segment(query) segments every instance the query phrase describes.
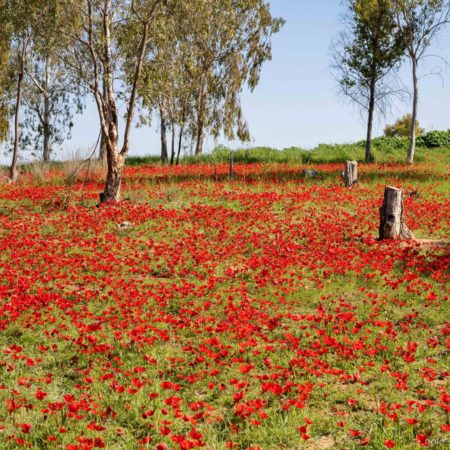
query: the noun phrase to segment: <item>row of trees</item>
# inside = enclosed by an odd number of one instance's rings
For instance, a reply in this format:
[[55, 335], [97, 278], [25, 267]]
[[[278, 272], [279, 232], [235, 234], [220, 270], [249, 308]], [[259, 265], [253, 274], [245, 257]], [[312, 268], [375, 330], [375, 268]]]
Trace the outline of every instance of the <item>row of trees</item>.
[[[43, 161], [49, 161], [53, 144], [63, 141], [70, 132], [73, 114], [82, 110], [85, 98], [89, 94], [95, 101], [99, 118], [100, 153], [108, 168], [104, 191], [100, 196], [101, 202], [119, 199], [123, 168], [135, 119], [139, 114], [139, 122], [144, 125], [157, 117], [161, 128], [161, 154], [163, 162], [177, 162], [184, 142], [195, 141], [195, 154], [201, 154], [206, 133], [216, 136], [222, 133], [229, 138], [249, 139], [249, 133], [240, 104], [240, 93], [246, 84], [253, 90], [258, 83], [262, 65], [271, 57], [271, 37], [283, 24], [283, 19], [272, 18], [268, 1], [261, 0], [1, 0], [0, 17], [0, 140], [9, 137], [13, 141], [10, 180], [15, 181], [18, 176], [17, 163], [20, 149], [33, 142], [40, 142]], [[125, 125], [121, 134], [119, 128], [119, 102], [124, 105], [123, 118]]]
[[409, 123], [409, 138], [410, 142], [407, 153], [407, 161], [413, 164], [416, 145], [419, 91], [419, 81], [418, 70], [431, 44], [438, 34], [450, 21], [450, 2], [446, 0], [346, 0], [347, 11], [346, 20], [346, 28], [334, 46], [334, 64], [337, 71], [339, 85], [343, 94], [347, 96], [367, 114], [367, 133], [365, 158], [366, 162], [373, 162], [372, 143], [372, 131], [376, 109], [383, 114], [391, 98], [402, 93], [403, 89], [396, 84], [395, 77], [404, 59], [408, 59], [411, 65], [413, 90], [412, 97], [412, 108]]

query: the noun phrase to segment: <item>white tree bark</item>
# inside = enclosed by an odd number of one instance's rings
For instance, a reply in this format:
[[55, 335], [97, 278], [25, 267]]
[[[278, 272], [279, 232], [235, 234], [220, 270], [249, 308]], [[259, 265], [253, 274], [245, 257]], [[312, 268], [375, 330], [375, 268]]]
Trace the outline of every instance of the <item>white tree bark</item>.
[[403, 221], [403, 190], [393, 187], [388, 186], [385, 188], [383, 204], [380, 210], [380, 219], [379, 236], [380, 240], [389, 239], [413, 239], [413, 234], [407, 227]]

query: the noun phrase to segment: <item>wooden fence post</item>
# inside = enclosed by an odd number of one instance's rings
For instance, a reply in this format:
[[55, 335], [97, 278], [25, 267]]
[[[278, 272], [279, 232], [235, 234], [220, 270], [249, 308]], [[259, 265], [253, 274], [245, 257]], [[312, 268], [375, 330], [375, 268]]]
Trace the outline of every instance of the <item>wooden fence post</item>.
[[355, 184], [358, 183], [358, 165], [356, 161], [347, 161], [346, 164], [345, 170], [342, 174], [345, 184], [346, 187], [351, 187]]
[[403, 190], [393, 187], [388, 186], [385, 188], [383, 204], [380, 210], [379, 240], [390, 239], [413, 239], [413, 234], [407, 227], [403, 220]]

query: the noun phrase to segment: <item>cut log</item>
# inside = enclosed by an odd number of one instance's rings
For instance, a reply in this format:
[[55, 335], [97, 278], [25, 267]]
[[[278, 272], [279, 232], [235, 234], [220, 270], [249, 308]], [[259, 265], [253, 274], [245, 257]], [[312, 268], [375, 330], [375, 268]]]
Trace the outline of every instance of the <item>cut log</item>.
[[385, 188], [383, 204], [380, 210], [380, 217], [379, 238], [380, 240], [389, 239], [413, 239], [414, 237], [412, 233], [403, 221], [403, 190], [393, 187], [388, 186]]
[[355, 161], [347, 161], [346, 164], [345, 170], [342, 174], [345, 184], [346, 187], [351, 187], [356, 184], [358, 183], [358, 173], [357, 162]]

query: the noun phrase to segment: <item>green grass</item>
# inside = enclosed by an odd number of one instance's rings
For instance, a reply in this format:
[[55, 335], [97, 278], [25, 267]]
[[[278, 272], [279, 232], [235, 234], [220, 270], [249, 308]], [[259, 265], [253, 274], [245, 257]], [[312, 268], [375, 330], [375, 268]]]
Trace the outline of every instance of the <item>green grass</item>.
[[[308, 150], [295, 147], [286, 148], [281, 150], [267, 147], [260, 147], [245, 149], [238, 149], [232, 150], [223, 146], [219, 146], [210, 153], [196, 156], [185, 156], [180, 159], [180, 164], [212, 164], [226, 163], [230, 160], [230, 156], [232, 152], [235, 163], [260, 163], [309, 164], [343, 163], [348, 160], [364, 161], [365, 155], [364, 142], [354, 144], [321, 144], [314, 149]], [[403, 140], [398, 143], [392, 145], [383, 141], [379, 143], [375, 141], [373, 150], [375, 161], [379, 163], [402, 163], [406, 161], [407, 142]], [[450, 163], [450, 147], [441, 147], [435, 148], [417, 147], [415, 159], [416, 162]], [[138, 166], [148, 164], [159, 164], [161, 159], [157, 156], [133, 157], [128, 158], [126, 164], [130, 166]]]

